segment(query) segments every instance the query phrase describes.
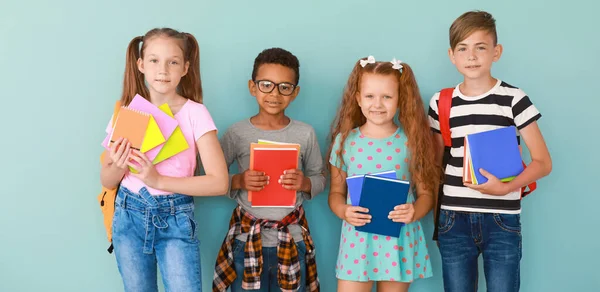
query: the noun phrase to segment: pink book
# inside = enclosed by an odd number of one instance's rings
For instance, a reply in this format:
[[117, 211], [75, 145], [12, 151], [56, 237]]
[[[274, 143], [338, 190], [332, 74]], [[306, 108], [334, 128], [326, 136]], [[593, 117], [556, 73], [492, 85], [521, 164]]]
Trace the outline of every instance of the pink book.
[[[159, 108], [141, 96], [137, 94], [136, 95], [131, 102], [128, 107], [134, 109], [142, 111], [151, 114], [157, 123], [159, 128], [167, 141], [168, 139], [178, 126], [177, 120], [164, 112]], [[150, 150], [145, 153], [149, 160], [153, 161], [160, 151], [164, 145], [164, 143]]]

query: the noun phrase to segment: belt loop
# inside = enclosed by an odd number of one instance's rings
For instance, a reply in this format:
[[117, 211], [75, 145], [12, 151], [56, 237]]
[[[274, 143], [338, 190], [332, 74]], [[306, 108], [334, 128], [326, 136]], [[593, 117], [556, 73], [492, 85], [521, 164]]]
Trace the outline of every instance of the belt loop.
[[171, 215], [175, 215], [175, 208], [173, 200], [171, 200], [173, 199], [169, 200], [171, 209]]

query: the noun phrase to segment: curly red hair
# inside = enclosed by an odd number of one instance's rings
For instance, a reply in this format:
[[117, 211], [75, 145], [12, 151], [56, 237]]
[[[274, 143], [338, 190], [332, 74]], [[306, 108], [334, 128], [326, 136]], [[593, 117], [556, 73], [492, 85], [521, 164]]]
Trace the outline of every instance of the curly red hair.
[[433, 138], [415, 77], [411, 68], [408, 64], [402, 63], [402, 72], [392, 68], [392, 62], [381, 62], [369, 63], [363, 68], [358, 60], [350, 75], [344, 90], [342, 100], [331, 129], [331, 143], [328, 154], [333, 148], [336, 137], [340, 135], [340, 147], [336, 153], [343, 166], [344, 162], [342, 156], [345, 141], [351, 130], [364, 124], [366, 120], [357, 102], [356, 97], [360, 90], [361, 77], [366, 73], [386, 75], [392, 75], [396, 77], [399, 85], [398, 90], [399, 96], [398, 107], [400, 111], [399, 120], [408, 138], [408, 147], [411, 157], [409, 163], [409, 169], [413, 183], [419, 183], [425, 190], [433, 192], [439, 185], [441, 178], [441, 168], [437, 165]]

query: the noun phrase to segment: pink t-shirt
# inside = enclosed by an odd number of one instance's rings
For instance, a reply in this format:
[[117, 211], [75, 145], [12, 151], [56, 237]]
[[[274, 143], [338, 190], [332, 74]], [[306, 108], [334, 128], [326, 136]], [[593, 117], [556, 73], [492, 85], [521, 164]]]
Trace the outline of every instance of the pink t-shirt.
[[[155, 165], [156, 170], [162, 175], [174, 177], [189, 177], [193, 176], [196, 165], [196, 156], [197, 152], [196, 141], [206, 133], [216, 129], [215, 125], [210, 114], [204, 105], [190, 100], [188, 100], [174, 116], [177, 121], [182, 132], [189, 146], [186, 150]], [[148, 187], [139, 179], [127, 172], [122, 180], [121, 185], [132, 191], [137, 192], [145, 186], [152, 195], [159, 195], [170, 194], [172, 193]], [[110, 120], [106, 131], [109, 135], [112, 128]]]

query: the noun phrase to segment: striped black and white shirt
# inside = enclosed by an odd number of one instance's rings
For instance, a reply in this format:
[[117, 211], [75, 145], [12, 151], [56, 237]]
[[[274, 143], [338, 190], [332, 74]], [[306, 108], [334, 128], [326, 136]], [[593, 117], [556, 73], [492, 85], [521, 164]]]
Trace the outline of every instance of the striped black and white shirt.
[[[495, 86], [487, 92], [481, 95], [473, 97], [466, 96], [461, 93], [458, 86], [454, 89], [450, 114], [450, 126], [452, 135], [452, 146], [448, 163], [445, 169], [445, 180], [443, 188], [442, 209], [469, 212], [516, 214], [520, 213], [520, 192], [516, 191], [503, 196], [487, 195], [464, 186], [462, 181], [464, 148], [464, 139], [465, 135], [491, 130], [508, 126], [515, 126], [519, 130], [539, 119], [541, 115], [524, 91], [499, 80]], [[438, 113], [439, 91], [431, 98], [429, 110], [429, 119], [432, 130], [437, 133], [441, 133]]]

